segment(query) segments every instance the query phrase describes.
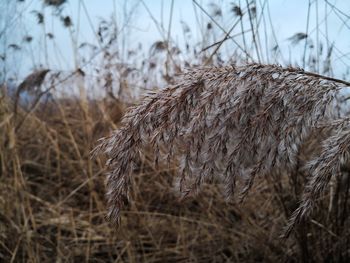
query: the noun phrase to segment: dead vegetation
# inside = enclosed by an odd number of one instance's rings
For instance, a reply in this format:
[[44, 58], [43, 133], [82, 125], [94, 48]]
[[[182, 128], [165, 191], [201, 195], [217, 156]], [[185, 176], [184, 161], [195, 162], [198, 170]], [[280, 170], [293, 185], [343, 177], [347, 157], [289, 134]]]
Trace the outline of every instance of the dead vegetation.
[[[6, 261], [20, 262], [24, 261], [49, 262], [54, 258], [62, 261], [125, 262], [196, 262], [251, 261], [276, 261], [291, 262], [309, 259], [317, 261], [322, 259], [345, 260], [349, 257], [346, 249], [349, 235], [348, 201], [349, 181], [347, 164], [342, 166], [340, 176], [335, 176], [316, 203], [317, 208], [306, 221], [298, 224], [291, 237], [282, 242], [280, 238], [282, 231], [302, 197], [304, 187], [307, 182], [307, 173], [300, 168], [317, 152], [321, 151], [320, 142], [332, 143], [335, 139], [324, 129], [306, 137], [302, 148], [293, 157], [296, 161], [295, 166], [269, 173], [256, 179], [243, 204], [223, 198], [221, 180], [214, 180], [209, 184], [201, 181], [201, 192], [182, 201], [178, 193], [176, 175], [182, 172], [174, 161], [169, 165], [160, 159], [157, 166], [154, 162], [155, 157], [167, 148], [160, 148], [159, 153], [152, 150], [151, 144], [143, 148], [141, 157], [134, 163], [129, 183], [132, 187], [131, 202], [121, 214], [122, 227], [118, 229], [106, 219], [105, 184], [105, 159], [90, 160], [90, 151], [96, 144], [97, 139], [118, 128], [125, 127], [120, 121], [126, 106], [112, 98], [99, 101], [86, 101], [78, 99], [54, 98], [47, 102], [39, 102], [32, 110], [19, 107], [15, 117], [13, 100], [4, 94], [1, 98], [1, 147], [0, 204], [1, 230], [0, 234], [1, 258]], [[180, 97], [185, 90], [190, 92], [193, 79], [201, 79], [199, 75], [212, 78], [197, 83], [201, 91], [206, 87], [214, 91], [214, 84], [226, 76], [228, 83], [230, 74], [236, 71], [232, 68], [197, 71], [183, 80], [186, 85], [168, 89], [154, 95], [153, 110], [140, 124], [152, 128], [147, 120], [162, 109], [155, 104], [167, 101], [166, 92]], [[251, 80], [249, 76], [256, 70], [263, 70], [268, 75], [275, 71], [287, 77], [316, 81], [324, 90], [313, 86], [308, 88], [326, 95], [328, 86], [331, 92], [339, 86], [309, 76], [303, 77], [299, 71], [293, 73], [274, 66], [268, 69], [262, 66], [254, 65], [236, 69], [246, 73], [240, 76]], [[171, 100], [164, 104], [170, 110], [158, 112], [171, 118], [172, 105]], [[172, 132], [172, 122], [165, 122], [167, 131]], [[198, 107], [204, 111], [207, 104], [193, 103]], [[338, 129], [347, 129], [337, 122], [332, 123]], [[129, 113], [130, 118], [140, 118], [144, 115], [133, 115]], [[182, 156], [174, 150], [173, 159]], [[247, 86], [243, 85], [239, 92], [243, 94]], [[208, 100], [215, 101], [215, 97], [203, 96]], [[289, 92], [293, 92], [293, 86], [287, 84]], [[289, 103], [301, 101], [291, 97]], [[198, 120], [191, 117], [192, 122], [199, 122], [201, 114]], [[258, 110], [250, 116], [257, 116]], [[266, 78], [273, 83], [277, 80]], [[149, 104], [141, 104], [137, 109]], [[225, 90], [218, 89], [223, 95]], [[311, 100], [318, 104], [320, 100]]]
[[[0, 56], [0, 76], [5, 81], [0, 87], [0, 261], [9, 262], [318, 262], [349, 262], [349, 211], [350, 167], [348, 162], [349, 114], [347, 94], [338, 92], [347, 82], [330, 78], [339, 65], [348, 65], [347, 51], [342, 52], [327, 32], [327, 19], [340, 16], [342, 31], [348, 27], [346, 14], [326, 0], [326, 15], [312, 27], [313, 11], [321, 6], [318, 1], [309, 1], [306, 31], [295, 33], [280, 43], [276, 37], [268, 1], [235, 1], [224, 8], [220, 4], [205, 5], [192, 1], [197, 21], [203, 28], [195, 29], [182, 20], [183, 45], [176, 42], [172, 31], [175, 21], [158, 21], [145, 1], [137, 1], [123, 12], [125, 27], [120, 28], [114, 16], [102, 18], [97, 25], [89, 24], [97, 39], [78, 43], [79, 19], [67, 12], [71, 0], [45, 1], [39, 10], [31, 10], [29, 1], [16, 1], [33, 16], [43, 36], [27, 31], [21, 41], [11, 41], [11, 25], [18, 26], [16, 21], [0, 32], [0, 36], [8, 37], [8, 48]], [[128, 21], [132, 23], [137, 6], [141, 6], [158, 29], [160, 37], [148, 50], [145, 46], [127, 47]], [[49, 21], [55, 21], [66, 30], [75, 51], [74, 69], [52, 69], [50, 46], [59, 47], [58, 32], [51, 30]], [[10, 58], [17, 55], [29, 56], [33, 61], [33, 72], [18, 80], [9, 73]], [[295, 62], [307, 70], [324, 74], [328, 77], [291, 67], [279, 67], [270, 63], [294, 64], [293, 50], [299, 47], [304, 55]], [[110, 136], [99, 148], [107, 153], [91, 160], [91, 150], [98, 146], [98, 138]], [[80, 0], [81, 16], [91, 19], [87, 6]], [[121, 219], [120, 229], [106, 219], [108, 210], [113, 219]], [[292, 221], [289, 239], [280, 239], [288, 223]], [[31, 47], [39, 47], [46, 63], [41, 62]], [[146, 90], [152, 94], [144, 100], [134, 99]], [[288, 61], [282, 45], [287, 45], [291, 56]], [[344, 70], [343, 79], [348, 79], [350, 71]], [[106, 184], [105, 172], [112, 172]], [[109, 158], [110, 168], [104, 165]], [[110, 197], [105, 198], [107, 188]]]

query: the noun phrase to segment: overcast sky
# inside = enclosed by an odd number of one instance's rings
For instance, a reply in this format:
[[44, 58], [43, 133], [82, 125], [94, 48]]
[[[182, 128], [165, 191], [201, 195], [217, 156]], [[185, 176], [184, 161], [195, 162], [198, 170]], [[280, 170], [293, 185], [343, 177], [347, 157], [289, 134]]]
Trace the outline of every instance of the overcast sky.
[[[26, 0], [22, 2], [11, 0], [1, 0], [1, 31], [5, 27], [5, 32], [0, 37], [2, 54], [7, 53], [6, 63], [22, 76], [40, 65], [54, 69], [68, 71], [74, 69], [73, 49], [69, 30], [63, 27], [61, 21], [53, 15], [56, 11], [52, 8], [43, 6], [43, 0]], [[73, 35], [77, 38], [77, 44], [87, 42], [96, 44], [96, 32], [98, 23], [103, 19], [109, 20], [114, 13], [119, 27], [124, 29], [126, 48], [130, 49], [138, 46], [140, 42], [146, 50], [156, 41], [163, 40], [167, 32], [160, 32], [157, 23], [167, 31], [169, 25], [172, 0], [133, 0], [129, 1], [119, 0], [69, 0], [63, 6], [62, 14], [71, 16], [74, 27]], [[350, 63], [350, 32], [349, 28], [350, 22], [350, 0], [329, 0], [329, 4], [324, 0], [312, 0], [309, 18], [309, 28], [310, 38], [316, 40], [316, 25], [318, 13], [318, 40], [326, 46], [334, 45], [333, 56], [336, 74], [340, 75]], [[309, 0], [269, 0], [268, 5], [277, 40], [283, 52], [286, 61], [297, 61], [302, 55], [304, 47], [303, 41], [294, 47], [288, 39], [296, 33], [306, 32]], [[183, 30], [181, 21], [185, 22], [191, 30], [193, 41], [202, 37], [199, 28], [209, 21], [207, 16], [194, 1], [174, 0], [171, 28], [171, 38], [175, 44], [180, 46], [184, 44]], [[246, 4], [245, 0], [237, 1], [205, 1], [197, 0], [198, 4], [209, 13], [213, 8], [209, 3], [215, 3], [222, 11], [223, 16], [215, 19], [227, 32], [236, 20], [232, 15], [231, 2]], [[45, 32], [54, 34], [54, 40], [43, 40], [43, 28], [37, 24], [37, 12], [43, 13], [45, 18]], [[268, 28], [266, 38], [262, 42], [267, 43], [269, 50], [275, 45], [276, 40], [272, 34], [271, 26], [267, 20], [266, 23]], [[22, 52], [5, 51], [14, 42], [23, 47]], [[30, 45], [25, 46], [19, 41], [26, 35], [30, 35], [34, 39]], [[225, 50], [238, 48], [232, 41]], [[225, 35], [216, 27], [218, 40]], [[257, 0], [258, 9], [265, 2], [262, 0]], [[230, 35], [234, 35], [241, 30], [238, 26]], [[242, 37], [236, 36], [237, 43], [242, 44]], [[264, 55], [263, 62], [267, 62], [268, 55]], [[44, 47], [46, 43], [47, 49], [45, 53]], [[49, 59], [44, 58], [47, 53]], [[334, 4], [337, 9], [331, 8]], [[325, 39], [328, 34], [328, 43]], [[124, 28], [123, 24], [128, 24]]]

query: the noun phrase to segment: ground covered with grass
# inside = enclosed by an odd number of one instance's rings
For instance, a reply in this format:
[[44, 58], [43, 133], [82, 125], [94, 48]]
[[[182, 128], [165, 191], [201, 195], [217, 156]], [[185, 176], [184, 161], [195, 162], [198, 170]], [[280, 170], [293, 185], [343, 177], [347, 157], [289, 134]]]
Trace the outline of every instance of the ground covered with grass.
[[104, 157], [90, 159], [90, 152], [97, 143], [97, 139], [108, 134], [117, 127], [126, 106], [122, 102], [113, 100], [91, 101], [76, 99], [54, 99], [49, 102], [38, 104], [28, 112], [19, 106], [15, 113], [13, 100], [2, 95], [0, 104], [0, 258], [5, 262], [75, 262], [79, 261], [94, 262], [264, 262], [337, 261], [346, 261], [349, 257], [348, 183], [334, 180], [334, 193], [328, 192], [322, 197], [310, 220], [301, 224], [287, 241], [280, 238], [289, 217], [298, 204], [301, 192], [300, 187], [305, 181], [301, 173], [293, 177], [283, 174], [259, 179], [243, 204], [239, 204], [234, 200], [228, 201], [222, 196], [220, 183], [205, 184], [199, 195], [180, 200], [176, 183], [177, 167], [154, 167], [151, 161], [152, 154], [145, 152], [145, 157], [134, 170], [132, 200], [123, 212], [119, 229], [106, 220], [105, 189], [104, 183], [105, 177]]

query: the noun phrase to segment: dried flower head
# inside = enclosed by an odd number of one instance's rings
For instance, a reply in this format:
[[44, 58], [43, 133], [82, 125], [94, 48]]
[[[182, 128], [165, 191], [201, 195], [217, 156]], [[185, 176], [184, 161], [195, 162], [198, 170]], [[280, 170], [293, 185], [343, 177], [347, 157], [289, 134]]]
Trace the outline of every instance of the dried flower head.
[[17, 93], [19, 93], [25, 90], [30, 91], [28, 92], [33, 92], [42, 85], [43, 81], [44, 81], [45, 77], [50, 70], [48, 69], [42, 69], [33, 72], [25, 78], [23, 82], [17, 87]]
[[65, 0], [44, 0], [44, 3], [49, 6], [58, 7], [59, 7], [65, 3], [67, 1]]
[[[107, 194], [109, 209], [109, 219], [118, 220], [122, 206], [127, 202], [133, 165], [138, 163], [144, 147], [151, 145], [155, 151], [155, 163], [164, 161], [179, 163], [180, 189], [184, 195], [196, 193], [203, 182], [218, 178], [224, 182], [226, 197], [232, 196], [236, 190], [236, 185], [240, 184], [240, 198], [244, 198], [253, 184], [255, 178], [281, 169], [292, 170], [296, 167], [298, 150], [318, 124], [331, 121], [334, 94], [343, 86], [329, 78], [294, 68], [285, 68], [275, 65], [250, 64], [243, 66], [235, 66], [194, 69], [180, 76], [176, 85], [145, 97], [140, 104], [129, 109], [122, 122], [122, 126], [110, 136], [102, 139], [101, 143], [95, 148], [94, 153], [106, 153], [109, 158], [107, 164], [110, 171], [107, 178]], [[339, 157], [345, 154], [350, 137], [348, 132], [350, 126], [346, 125], [324, 141], [322, 154], [306, 165], [312, 176], [306, 189], [303, 201], [292, 221], [291, 226], [303, 216], [311, 207], [312, 203], [327, 184], [330, 174], [334, 174], [339, 168]]]

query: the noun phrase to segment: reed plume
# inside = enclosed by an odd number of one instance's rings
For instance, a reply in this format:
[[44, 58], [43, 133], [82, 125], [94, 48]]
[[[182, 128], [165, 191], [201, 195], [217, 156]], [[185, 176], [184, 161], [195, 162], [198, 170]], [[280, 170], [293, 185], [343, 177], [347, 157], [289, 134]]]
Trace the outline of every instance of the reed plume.
[[334, 124], [332, 111], [336, 93], [348, 83], [290, 67], [286, 68], [275, 65], [250, 64], [242, 66], [213, 67], [190, 70], [179, 77], [176, 85], [146, 96], [138, 105], [130, 108], [123, 119], [121, 127], [110, 136], [102, 139], [100, 144], [94, 149], [94, 154], [107, 153], [108, 159], [107, 195], [109, 210], [108, 217], [113, 221], [118, 221], [121, 208], [127, 203], [133, 168], [139, 161], [145, 147], [152, 146], [155, 151], [154, 162], [172, 162], [179, 165], [180, 191], [185, 195], [196, 193], [204, 182], [217, 178], [223, 182], [225, 196], [232, 197], [239, 185], [239, 196], [242, 201], [257, 178], [281, 170], [292, 171], [296, 168], [298, 151], [306, 140], [319, 125], [329, 124], [333, 131], [322, 143], [322, 153], [307, 163], [304, 168], [311, 174], [301, 204], [291, 219], [287, 235], [296, 223], [311, 210], [313, 204], [317, 197], [326, 188], [331, 176], [339, 172], [341, 161], [347, 156], [350, 137], [348, 121], [344, 119]]

